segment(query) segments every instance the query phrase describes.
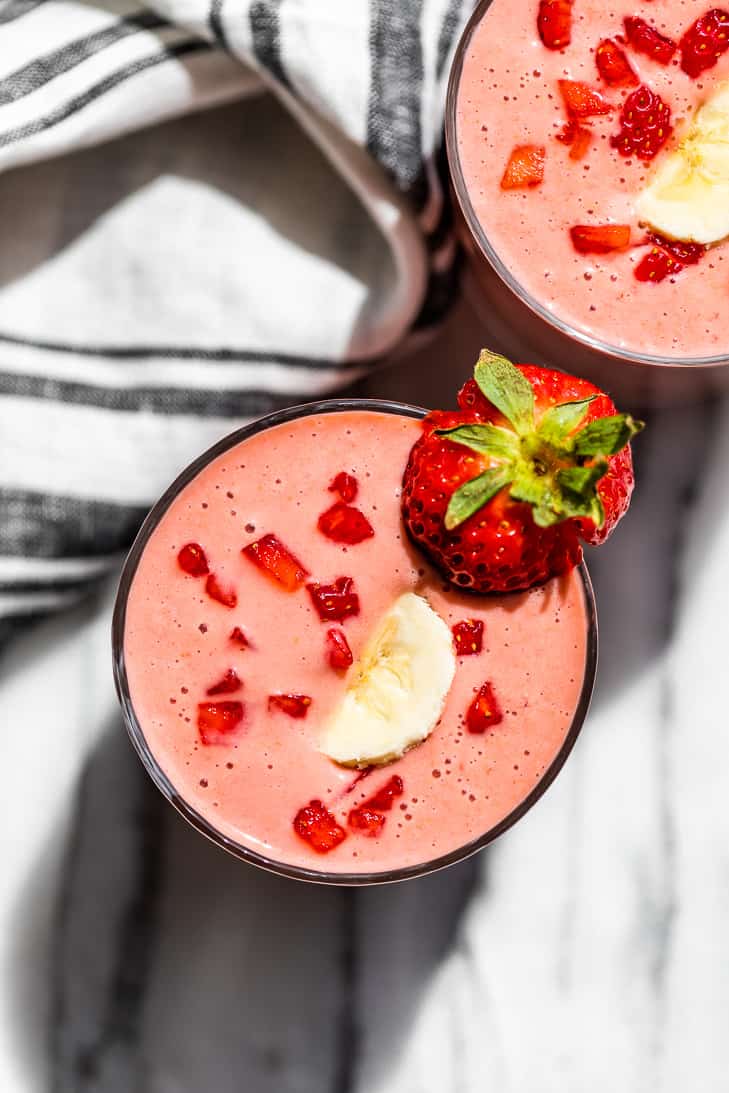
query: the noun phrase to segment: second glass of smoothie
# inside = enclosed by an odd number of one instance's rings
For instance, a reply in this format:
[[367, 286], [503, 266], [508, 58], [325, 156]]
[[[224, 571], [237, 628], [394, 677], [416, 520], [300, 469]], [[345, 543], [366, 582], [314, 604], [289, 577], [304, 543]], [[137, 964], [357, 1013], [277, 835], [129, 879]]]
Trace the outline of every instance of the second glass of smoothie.
[[[447, 107], [447, 139], [453, 185], [464, 223], [466, 239], [477, 264], [480, 296], [503, 348], [522, 360], [526, 348], [558, 368], [566, 366], [634, 396], [681, 396], [704, 387], [725, 387], [729, 381], [729, 328], [723, 318], [729, 286], [729, 243], [681, 252], [681, 261], [666, 259], [660, 238], [658, 266], [651, 272], [648, 256], [656, 243], [640, 216], [640, 196], [664, 159], [685, 135], [701, 104], [729, 79], [729, 50], [698, 77], [683, 71], [686, 31], [707, 12], [706, 0], [684, 0], [659, 6], [639, 0], [619, 0], [607, 6], [596, 0], [562, 4], [570, 16], [569, 42], [561, 48], [546, 48], [538, 30], [539, 0], [481, 0], [464, 34], [453, 67]], [[640, 154], [621, 154], [619, 138], [631, 95], [645, 90], [666, 106], [670, 137], [659, 151], [639, 149]], [[518, 148], [539, 149], [541, 179], [509, 188], [502, 185], [511, 153]], [[574, 246], [574, 227], [619, 225], [630, 241], [614, 250]], [[618, 83], [605, 82], [595, 58], [600, 44], [621, 53], [630, 70]], [[600, 98], [585, 117], [569, 113], [569, 91], [577, 85]], [[663, 51], [640, 43], [644, 23], [668, 42]]]

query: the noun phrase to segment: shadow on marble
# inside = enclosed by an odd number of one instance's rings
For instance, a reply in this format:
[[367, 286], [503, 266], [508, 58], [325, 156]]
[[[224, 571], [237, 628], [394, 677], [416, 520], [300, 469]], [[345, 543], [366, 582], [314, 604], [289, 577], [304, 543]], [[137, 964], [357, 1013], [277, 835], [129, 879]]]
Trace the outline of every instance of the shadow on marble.
[[429, 983], [450, 950], [485, 857], [407, 884], [364, 890], [333, 889], [287, 881], [236, 861], [200, 837], [163, 800], [132, 753], [120, 722], [111, 723], [89, 761], [81, 783], [56, 917], [52, 988], [54, 1093], [195, 1093], [208, 1087], [220, 1093], [251, 1089], [259, 1093], [349, 1093], [365, 1072], [369, 1087], [396, 1062]]

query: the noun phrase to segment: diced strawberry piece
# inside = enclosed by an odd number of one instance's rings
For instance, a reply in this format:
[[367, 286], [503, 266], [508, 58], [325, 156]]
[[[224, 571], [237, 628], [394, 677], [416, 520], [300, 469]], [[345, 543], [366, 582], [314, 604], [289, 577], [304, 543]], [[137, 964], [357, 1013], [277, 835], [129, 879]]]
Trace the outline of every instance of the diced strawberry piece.
[[269, 711], [277, 709], [291, 717], [297, 719], [305, 718], [312, 703], [312, 699], [308, 696], [300, 694], [273, 694], [268, 697], [268, 707]]
[[661, 247], [653, 247], [642, 259], [634, 270], [634, 275], [639, 281], [657, 283], [662, 281], [667, 277], [681, 272], [684, 268], [684, 264], [676, 259], [666, 250]]
[[560, 132], [555, 135], [557, 140], [570, 146], [569, 158], [573, 160], [580, 160], [585, 156], [592, 141], [593, 134], [589, 128], [581, 125], [576, 121], [572, 120], [566, 124]]
[[318, 528], [326, 536], [336, 542], [351, 545], [355, 545], [374, 535], [374, 529], [361, 511], [340, 501], [335, 503], [318, 518]]
[[320, 800], [314, 799], [298, 811], [293, 822], [293, 827], [297, 835], [311, 846], [318, 853], [325, 854], [336, 848], [346, 837], [346, 832], [337, 822], [333, 814], [327, 810]]
[[466, 725], [469, 732], [475, 734], [484, 733], [487, 729], [497, 725], [503, 720], [503, 714], [491, 684], [487, 681], [482, 686], [468, 709], [466, 717]]
[[260, 539], [243, 548], [242, 553], [271, 578], [290, 592], [296, 591], [304, 582], [309, 573], [298, 560], [274, 534], [266, 534]]
[[696, 265], [706, 253], [707, 247], [701, 244], [676, 240], [671, 240], [655, 232], [648, 232], [649, 239], [654, 243], [670, 253], [675, 259], [685, 265]]
[[242, 682], [233, 668], [227, 670], [218, 682], [207, 689], [206, 694], [210, 696], [233, 693], [242, 688]]
[[209, 567], [205, 553], [200, 545], [193, 542], [184, 545], [180, 550], [178, 554], [178, 563], [181, 569], [187, 574], [195, 577], [199, 577], [207, 575], [209, 571]]
[[331, 586], [312, 582], [306, 586], [313, 604], [321, 619], [325, 621], [340, 621], [348, 617], [358, 615], [360, 608], [359, 599], [357, 593], [353, 591], [354, 583], [351, 577], [338, 577]]
[[386, 817], [380, 813], [369, 809], [364, 806], [360, 806], [350, 811], [348, 818], [349, 826], [358, 832], [370, 837], [377, 837], [383, 829], [385, 823]]
[[605, 38], [599, 44], [596, 51], [596, 62], [599, 74], [610, 87], [623, 86], [637, 86], [640, 82], [625, 53], [613, 39]]
[[235, 644], [241, 649], [249, 647], [250, 643], [247, 637], [240, 627], [236, 626], [230, 633], [229, 640]]
[[592, 140], [592, 132], [587, 127], [576, 125], [574, 133], [574, 137], [570, 151], [569, 158], [573, 160], [581, 160], [587, 153]]
[[679, 44], [681, 52], [681, 69], [692, 78], [697, 78], [706, 70], [714, 66], [729, 47], [729, 12], [722, 9], [712, 9], [695, 21], [682, 37]]
[[225, 701], [224, 702], [198, 704], [197, 725], [201, 742], [205, 745], [216, 745], [228, 743], [232, 734], [236, 731], [244, 715], [244, 705], [239, 701]]
[[331, 483], [328, 488], [329, 492], [338, 493], [342, 501], [346, 503], [350, 503], [356, 498], [358, 490], [358, 483], [356, 478], [343, 471], [337, 474]]
[[506, 166], [501, 182], [501, 188], [505, 190], [535, 187], [543, 181], [546, 150], [543, 146], [528, 144], [515, 147]]
[[548, 49], [559, 50], [569, 45], [571, 41], [572, 15], [572, 0], [540, 0], [537, 19], [538, 32], [543, 43]]
[[481, 620], [468, 619], [460, 621], [453, 626], [452, 629], [457, 655], [476, 655], [481, 653], [482, 649], [484, 625]]
[[234, 608], [237, 604], [237, 596], [234, 588], [230, 587], [226, 588], [221, 585], [218, 579], [214, 574], [210, 574], [207, 579], [205, 589], [208, 596], [229, 608]]
[[336, 670], [344, 670], [351, 666], [353, 662], [353, 656], [344, 632], [340, 629], [332, 628], [327, 631], [326, 638], [326, 642], [328, 661], [331, 667]]
[[613, 106], [605, 99], [600, 92], [583, 82], [564, 79], [558, 81], [560, 91], [567, 111], [570, 117], [580, 119], [588, 117], [608, 114], [613, 110]]
[[630, 242], [631, 229], [629, 225], [606, 224], [593, 226], [579, 225], [571, 228], [570, 233], [573, 245], [578, 252], [584, 254], [590, 253], [605, 254], [615, 250], [626, 248]]
[[670, 108], [660, 97], [645, 85], [641, 85], [638, 89], [631, 93], [624, 103], [620, 119], [621, 128], [619, 132], [611, 137], [611, 145], [617, 149], [620, 154], [626, 157], [634, 155], [646, 161], [652, 159], [662, 148], [673, 132]]
[[666, 66], [671, 60], [677, 48], [676, 42], [662, 34], [643, 19], [634, 16], [624, 18], [625, 33], [629, 43], [635, 51], [646, 55], [658, 63]]
[[403, 794], [404, 788], [404, 784], [402, 778], [397, 775], [393, 775], [374, 795], [365, 801], [362, 807], [372, 810], [383, 811], [387, 811], [391, 810], [395, 799]]

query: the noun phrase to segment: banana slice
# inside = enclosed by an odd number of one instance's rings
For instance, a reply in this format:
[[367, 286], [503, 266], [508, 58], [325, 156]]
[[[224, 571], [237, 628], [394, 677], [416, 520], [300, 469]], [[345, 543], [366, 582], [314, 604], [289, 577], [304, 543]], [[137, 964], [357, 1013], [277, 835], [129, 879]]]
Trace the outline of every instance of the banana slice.
[[662, 158], [654, 175], [635, 203], [641, 221], [668, 238], [711, 245], [729, 236], [729, 81], [723, 81], [697, 111], [686, 135], [677, 147]]
[[390, 608], [367, 645], [359, 661], [351, 668], [348, 686], [342, 701], [327, 724], [320, 743], [320, 750], [340, 765], [355, 767], [384, 764], [399, 757], [410, 748], [426, 739], [438, 721], [455, 674], [456, 662], [451, 632], [446, 624], [421, 596], [410, 592], [399, 597]]

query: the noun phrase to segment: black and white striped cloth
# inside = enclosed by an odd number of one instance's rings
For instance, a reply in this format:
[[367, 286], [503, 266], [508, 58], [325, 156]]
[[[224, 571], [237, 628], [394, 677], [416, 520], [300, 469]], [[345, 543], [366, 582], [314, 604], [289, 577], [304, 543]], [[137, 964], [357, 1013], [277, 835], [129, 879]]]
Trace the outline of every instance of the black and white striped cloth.
[[[325, 395], [361, 376], [410, 332], [436, 321], [451, 296], [455, 255], [442, 185], [442, 114], [450, 57], [471, 5], [468, 0], [148, 0], [0, 0], [0, 633], [9, 634], [17, 621], [72, 604], [117, 563], [153, 499], [189, 458], [246, 419], [279, 406]], [[109, 140], [165, 122], [165, 127], [109, 144]], [[233, 113], [209, 108], [235, 103]]]

